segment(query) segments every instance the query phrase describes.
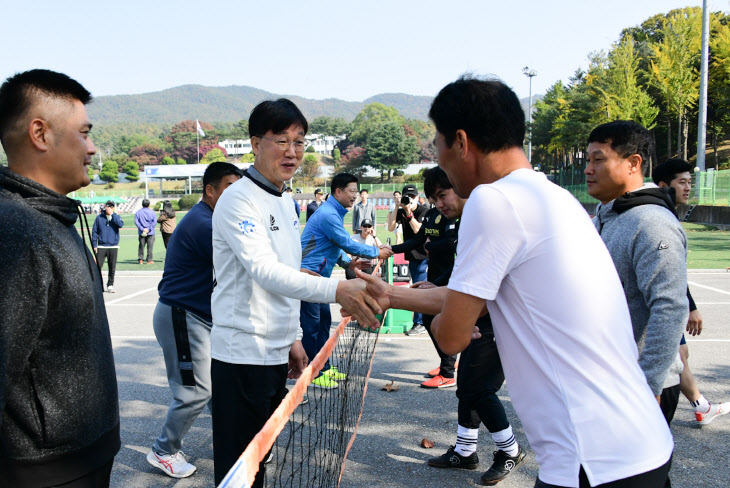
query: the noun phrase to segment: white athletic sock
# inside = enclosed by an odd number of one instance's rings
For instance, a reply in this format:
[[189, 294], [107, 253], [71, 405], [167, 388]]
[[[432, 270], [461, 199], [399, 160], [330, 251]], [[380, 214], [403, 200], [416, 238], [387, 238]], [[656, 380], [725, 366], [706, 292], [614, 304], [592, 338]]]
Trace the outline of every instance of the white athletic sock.
[[467, 457], [476, 452], [479, 429], [471, 429], [458, 425], [457, 438], [455, 449], [456, 453], [464, 457]]
[[491, 435], [498, 449], [505, 451], [508, 456], [513, 457], [517, 455], [519, 451], [519, 447], [512, 431], [511, 425], [502, 431], [491, 433]]
[[710, 408], [710, 404], [702, 394], [699, 399], [695, 402], [690, 402], [691, 404], [697, 412], [704, 413], [708, 412]]

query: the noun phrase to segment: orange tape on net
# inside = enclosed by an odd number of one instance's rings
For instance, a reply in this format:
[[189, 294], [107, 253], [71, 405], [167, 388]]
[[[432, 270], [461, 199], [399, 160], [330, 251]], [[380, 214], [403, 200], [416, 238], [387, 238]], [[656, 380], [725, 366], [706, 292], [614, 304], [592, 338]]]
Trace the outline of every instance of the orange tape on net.
[[[350, 317], [344, 317], [333, 333], [316, 356], [303, 371], [300, 377], [262, 428], [249, 444], [221, 483], [217, 488], [249, 488], [253, 483], [261, 462], [273, 445], [276, 439], [286, 425], [291, 415], [301, 402], [305, 392], [312, 380], [320, 371], [333, 352], [339, 338], [350, 321]], [[364, 405], [364, 400], [373, 359], [371, 355], [370, 365], [368, 370], [360, 413], [353, 433], [347, 446], [342, 466], [344, 471], [346, 457], [354, 441]], [[381, 262], [379, 260], [372, 274], [376, 275], [380, 268]]]

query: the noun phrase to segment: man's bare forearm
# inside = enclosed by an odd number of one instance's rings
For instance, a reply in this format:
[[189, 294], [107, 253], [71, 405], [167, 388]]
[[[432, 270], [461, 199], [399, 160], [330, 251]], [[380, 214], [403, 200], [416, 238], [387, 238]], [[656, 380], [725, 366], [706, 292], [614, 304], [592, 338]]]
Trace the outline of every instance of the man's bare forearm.
[[448, 290], [446, 287], [441, 287], [425, 289], [416, 289], [404, 286], [389, 288], [389, 293], [391, 308], [406, 310], [433, 315], [440, 313]]

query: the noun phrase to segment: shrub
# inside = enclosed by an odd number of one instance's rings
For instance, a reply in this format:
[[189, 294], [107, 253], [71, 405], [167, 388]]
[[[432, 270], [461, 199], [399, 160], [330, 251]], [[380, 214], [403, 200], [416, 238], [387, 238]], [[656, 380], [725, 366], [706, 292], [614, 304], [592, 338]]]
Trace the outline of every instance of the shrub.
[[110, 181], [105, 186], [106, 189], [113, 189], [115, 187], [115, 183]]
[[393, 171], [393, 176], [403, 176], [405, 174], [403, 170], [397, 169]]
[[306, 152], [309, 153], [315, 153], [315, 147], [314, 149], [313, 145], [311, 145], [307, 147]]
[[184, 210], [191, 209], [194, 205], [198, 203], [200, 199], [200, 195], [192, 194], [188, 194], [190, 195], [185, 195], [179, 199], [178, 204], [178, 210]]

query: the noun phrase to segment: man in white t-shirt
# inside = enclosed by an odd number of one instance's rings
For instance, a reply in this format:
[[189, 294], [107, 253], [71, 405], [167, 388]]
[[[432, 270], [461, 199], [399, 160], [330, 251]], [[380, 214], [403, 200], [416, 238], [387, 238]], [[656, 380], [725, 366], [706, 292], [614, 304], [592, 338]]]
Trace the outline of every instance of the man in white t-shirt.
[[597, 487], [610, 483], [610, 487], [663, 488], [667, 479], [673, 447], [671, 434], [639, 365], [627, 304], [612, 260], [584, 209], [571, 195], [531, 168], [522, 148], [525, 126], [524, 114], [517, 96], [501, 81], [462, 78], [444, 87], [434, 100], [429, 115], [438, 129], [435, 142], [440, 163], [460, 197], [469, 199], [463, 212], [454, 271], [447, 287], [422, 290], [391, 286], [360, 274], [369, 283], [368, 290], [382, 306], [438, 314], [432, 322], [432, 331], [445, 354], [457, 354], [478, 334], [472, 324], [489, 308], [511, 399], [541, 468], [535, 487]]

